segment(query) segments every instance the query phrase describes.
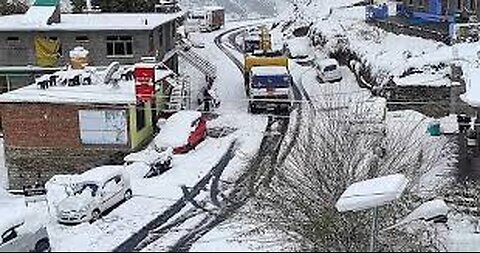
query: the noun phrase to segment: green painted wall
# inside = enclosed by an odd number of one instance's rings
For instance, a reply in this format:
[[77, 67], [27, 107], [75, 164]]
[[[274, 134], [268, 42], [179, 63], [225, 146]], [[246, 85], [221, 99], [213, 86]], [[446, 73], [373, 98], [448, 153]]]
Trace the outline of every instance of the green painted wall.
[[145, 103], [145, 127], [141, 130], [137, 132], [137, 123], [136, 106], [131, 104], [129, 111], [129, 131], [131, 147], [134, 150], [138, 148], [146, 141], [152, 138], [153, 136], [152, 110], [151, 103]]

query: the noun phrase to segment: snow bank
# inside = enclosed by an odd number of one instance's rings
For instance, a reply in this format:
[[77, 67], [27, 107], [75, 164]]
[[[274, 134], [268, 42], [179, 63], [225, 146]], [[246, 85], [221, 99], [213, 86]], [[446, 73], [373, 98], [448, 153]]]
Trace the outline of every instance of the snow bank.
[[464, 70], [467, 81], [467, 92], [463, 95], [461, 95], [461, 99], [468, 103], [469, 104], [476, 107], [480, 107], [480, 67], [476, 67], [470, 66]]
[[336, 207], [339, 212], [352, 211], [359, 211], [375, 207], [384, 205], [400, 197], [407, 185], [408, 181], [404, 175], [400, 174], [392, 175], [368, 180], [356, 183], [347, 188], [338, 201]]
[[412, 212], [404, 219], [399, 223], [402, 224], [408, 223], [415, 220], [427, 220], [440, 216], [447, 216], [448, 212], [449, 212], [449, 208], [445, 202], [445, 201], [441, 199], [436, 199], [438, 200], [435, 200], [424, 203], [417, 208]]

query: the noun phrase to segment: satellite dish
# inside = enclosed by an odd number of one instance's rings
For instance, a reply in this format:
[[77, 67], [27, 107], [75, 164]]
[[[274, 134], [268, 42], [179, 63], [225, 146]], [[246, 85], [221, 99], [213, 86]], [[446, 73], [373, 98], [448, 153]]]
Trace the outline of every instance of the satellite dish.
[[120, 68], [120, 63], [118, 62], [112, 62], [107, 68], [105, 72], [104, 82], [105, 84], [109, 84], [112, 80], [113, 74], [119, 70]]

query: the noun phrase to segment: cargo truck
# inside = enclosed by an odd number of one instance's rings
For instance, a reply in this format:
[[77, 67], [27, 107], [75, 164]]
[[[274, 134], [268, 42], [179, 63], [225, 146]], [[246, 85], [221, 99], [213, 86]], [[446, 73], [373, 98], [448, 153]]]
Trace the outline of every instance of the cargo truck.
[[254, 113], [273, 110], [277, 112], [289, 112], [292, 104], [291, 102], [292, 96], [292, 77], [289, 71], [288, 64], [288, 58], [280, 54], [270, 53], [264, 53], [260, 55], [246, 55], [245, 60], [245, 67], [244, 71], [246, 92], [249, 99], [249, 112]]

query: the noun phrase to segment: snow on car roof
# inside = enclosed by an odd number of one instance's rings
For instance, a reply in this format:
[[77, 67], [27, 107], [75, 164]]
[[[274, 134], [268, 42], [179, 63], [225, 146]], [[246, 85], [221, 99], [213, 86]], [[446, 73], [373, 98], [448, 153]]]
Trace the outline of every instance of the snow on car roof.
[[250, 70], [252, 71], [252, 75], [257, 76], [262, 76], [281, 75], [288, 75], [289, 73], [288, 69], [286, 67], [282, 66], [260, 66], [258, 67], [254, 67]]
[[401, 174], [395, 174], [397, 175], [392, 175], [359, 182], [353, 184], [345, 191], [337, 202], [336, 207], [340, 212], [349, 211], [359, 211], [386, 204], [391, 201], [400, 197], [404, 190], [408, 182], [405, 176]]
[[[135, 85], [134, 81], [127, 81], [123, 80], [119, 81], [118, 86], [106, 85], [103, 83], [102, 72], [98, 72], [98, 78], [92, 78], [92, 85], [68, 86], [52, 86], [46, 89], [40, 89], [36, 83], [16, 90], [5, 93], [0, 95], [0, 103], [11, 103], [26, 102], [31, 103], [35, 102], [40, 103], [55, 103], [59, 104], [82, 103], [111, 104], [132, 104], [136, 103]], [[69, 71], [65, 72], [62, 72], [62, 75], [69, 75]], [[81, 71], [75, 70], [79, 73], [83, 73]]]
[[318, 65], [321, 66], [338, 65], [338, 61], [335, 59], [330, 58], [328, 59], [323, 59], [318, 61]]
[[39, 6], [30, 11], [25, 14], [0, 16], [0, 31], [85, 31], [108, 30], [118, 31], [127, 30], [151, 30], [161, 25], [172, 21], [182, 16], [183, 12], [166, 14], [162, 13], [99, 13], [77, 14], [61, 14], [61, 23], [55, 23], [48, 25], [46, 21], [52, 14], [48, 15], [51, 10], [47, 7]]
[[123, 174], [123, 169], [124, 167], [120, 165], [116, 166], [115, 165], [111, 165], [109, 166], [102, 166], [91, 169], [79, 175], [79, 179], [84, 182], [95, 182], [102, 183], [108, 180], [114, 176], [119, 174]]
[[11, 197], [7, 198], [0, 198], [0, 216], [2, 217], [0, 220], [0, 235], [13, 227], [21, 225], [25, 222], [26, 210], [25, 200], [22, 198]]
[[197, 111], [179, 111], [166, 120], [165, 124], [162, 127], [159, 133], [155, 138], [155, 145], [160, 148], [163, 147], [171, 147], [173, 148], [182, 146], [187, 144], [192, 128], [192, 123], [203, 115]]

